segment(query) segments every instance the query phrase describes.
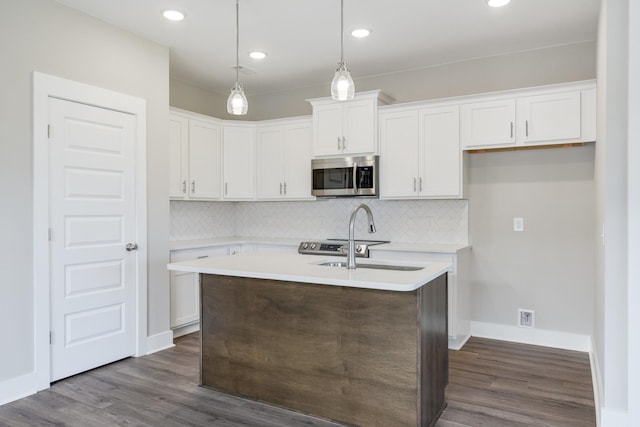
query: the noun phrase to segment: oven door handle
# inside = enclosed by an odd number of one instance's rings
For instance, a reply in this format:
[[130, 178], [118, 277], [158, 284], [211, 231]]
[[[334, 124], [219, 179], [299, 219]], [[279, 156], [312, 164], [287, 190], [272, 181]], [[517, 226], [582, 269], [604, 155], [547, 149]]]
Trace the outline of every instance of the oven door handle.
[[353, 165], [353, 178], [352, 176], [353, 182], [354, 194], [358, 194], [357, 174], [357, 163], [354, 162]]

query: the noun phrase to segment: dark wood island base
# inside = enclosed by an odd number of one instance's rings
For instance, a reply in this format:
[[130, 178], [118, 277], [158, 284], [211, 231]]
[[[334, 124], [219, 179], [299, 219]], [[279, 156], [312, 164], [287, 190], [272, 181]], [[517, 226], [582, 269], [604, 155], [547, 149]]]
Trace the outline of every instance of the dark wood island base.
[[414, 291], [404, 292], [215, 275], [201, 274], [201, 385], [221, 391], [348, 424], [362, 426], [433, 426], [445, 407], [445, 387], [448, 381], [447, 318], [447, 277], [445, 273]]

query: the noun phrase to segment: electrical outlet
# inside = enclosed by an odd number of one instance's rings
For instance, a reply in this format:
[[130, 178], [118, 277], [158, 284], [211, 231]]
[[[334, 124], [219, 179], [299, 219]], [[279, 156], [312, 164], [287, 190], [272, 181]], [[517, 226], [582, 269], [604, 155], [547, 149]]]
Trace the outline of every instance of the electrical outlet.
[[533, 328], [535, 325], [535, 311], [528, 309], [518, 309], [518, 326], [522, 327]]
[[518, 217], [514, 218], [513, 219], [513, 231], [520, 232], [524, 231], [524, 218]]

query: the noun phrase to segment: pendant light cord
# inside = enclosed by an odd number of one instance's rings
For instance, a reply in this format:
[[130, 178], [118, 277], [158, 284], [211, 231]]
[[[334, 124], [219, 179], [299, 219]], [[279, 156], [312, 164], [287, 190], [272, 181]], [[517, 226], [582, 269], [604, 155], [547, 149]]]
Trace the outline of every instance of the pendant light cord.
[[236, 0], [236, 88], [238, 88], [239, 84], [239, 0]]
[[344, 14], [344, 0], [341, 0], [341, 66], [344, 65]]

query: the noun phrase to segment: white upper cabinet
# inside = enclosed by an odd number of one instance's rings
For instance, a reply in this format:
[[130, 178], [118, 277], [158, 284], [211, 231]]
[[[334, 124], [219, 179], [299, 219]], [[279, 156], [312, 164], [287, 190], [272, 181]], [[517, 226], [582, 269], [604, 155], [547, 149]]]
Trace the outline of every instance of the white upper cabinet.
[[190, 120], [189, 125], [189, 175], [188, 190], [190, 199], [198, 199], [215, 200], [221, 198], [221, 172], [220, 168], [221, 156], [221, 125], [195, 120]]
[[420, 156], [422, 169], [420, 174], [419, 189], [421, 196], [432, 198], [463, 198], [462, 175], [462, 153], [460, 147], [460, 124], [459, 107], [457, 106], [422, 109], [419, 113], [420, 127], [419, 131], [420, 137]]
[[590, 142], [595, 140], [595, 83], [583, 82], [514, 91], [498, 94], [491, 94], [475, 97], [477, 101], [467, 103], [462, 106], [462, 140], [463, 150], [483, 149]]
[[457, 105], [448, 106], [406, 109], [401, 111], [387, 110], [380, 113], [380, 137], [381, 141], [380, 176], [380, 191], [382, 199], [452, 198], [462, 198], [462, 180], [460, 140], [459, 128], [460, 124], [459, 109]]
[[170, 139], [170, 163], [169, 167], [170, 197], [174, 199], [193, 200], [218, 200], [221, 196], [221, 126], [214, 121], [195, 119], [179, 114], [171, 113], [169, 125]]
[[479, 102], [477, 103], [463, 105], [462, 109], [463, 113], [463, 136], [466, 147], [495, 146], [515, 145], [516, 107], [515, 99], [506, 99], [504, 100]]
[[330, 98], [322, 98], [309, 100], [313, 107], [313, 156], [353, 155], [378, 154], [377, 133], [377, 108], [380, 103], [384, 104], [388, 99], [380, 91], [360, 92], [350, 101], [335, 101]]
[[521, 127], [518, 131], [519, 138], [523, 143], [540, 142], [559, 140], [578, 140], [581, 136], [581, 91], [571, 91], [567, 92], [518, 98], [517, 105], [518, 122]]
[[419, 133], [418, 110], [411, 110], [399, 112], [381, 112], [379, 117], [380, 123], [380, 137], [381, 149], [379, 178], [380, 182], [380, 198], [415, 198], [419, 197], [418, 188], [418, 181], [420, 170], [419, 145]]
[[313, 199], [311, 192], [312, 122], [306, 118], [305, 120], [287, 121], [260, 126], [257, 130], [257, 146], [256, 150], [257, 170], [256, 190], [258, 199], [284, 200], [299, 199]]
[[188, 165], [188, 119], [183, 117], [171, 114], [169, 120], [169, 186], [170, 198], [177, 199], [187, 199]]
[[251, 125], [245, 125], [225, 124], [223, 128], [223, 175], [224, 179], [223, 186], [224, 190], [223, 194], [223, 198], [227, 200], [250, 200], [255, 198], [255, 126]]

